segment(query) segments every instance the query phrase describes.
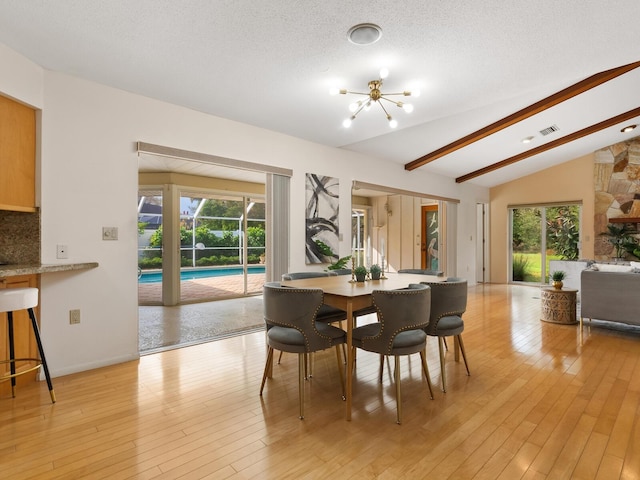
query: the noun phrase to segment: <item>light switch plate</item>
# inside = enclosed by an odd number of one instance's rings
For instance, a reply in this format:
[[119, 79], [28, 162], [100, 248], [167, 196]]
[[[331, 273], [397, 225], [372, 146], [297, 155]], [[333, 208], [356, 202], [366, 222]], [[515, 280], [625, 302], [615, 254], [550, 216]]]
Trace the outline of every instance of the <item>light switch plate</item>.
[[67, 259], [68, 257], [68, 249], [67, 245], [59, 244], [57, 245], [56, 254], [56, 258], [59, 259]]
[[116, 227], [103, 227], [102, 230], [102, 239], [105, 240], [118, 240], [118, 228]]

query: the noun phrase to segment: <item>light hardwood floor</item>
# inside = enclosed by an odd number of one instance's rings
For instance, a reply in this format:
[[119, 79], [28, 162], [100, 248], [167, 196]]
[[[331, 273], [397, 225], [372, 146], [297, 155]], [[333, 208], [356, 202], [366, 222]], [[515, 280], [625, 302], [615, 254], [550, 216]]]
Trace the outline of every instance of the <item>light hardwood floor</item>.
[[[264, 334], [255, 333], [142, 357], [137, 361], [53, 379], [58, 402], [51, 406], [45, 383], [20, 388], [15, 399], [0, 397], [0, 478], [75, 479], [175, 479], [321, 478], [440, 479], [637, 479], [640, 474], [640, 333], [634, 329], [616, 330], [585, 327], [582, 338], [577, 327], [540, 322], [540, 292], [538, 288], [494, 285], [471, 287], [464, 336], [472, 376], [466, 376], [463, 363], [455, 364], [452, 352], [447, 355], [447, 394], [435, 390], [435, 400], [429, 400], [418, 357], [402, 360], [403, 425], [395, 424], [395, 396], [388, 362], [382, 385], [377, 382], [378, 357], [359, 351], [354, 383], [353, 421], [346, 422], [333, 351], [316, 354], [313, 378], [306, 383], [306, 419], [298, 420], [297, 359], [287, 354], [268, 382], [262, 398], [258, 394], [265, 356]], [[428, 360], [434, 387], [440, 379], [436, 341], [428, 342]]]

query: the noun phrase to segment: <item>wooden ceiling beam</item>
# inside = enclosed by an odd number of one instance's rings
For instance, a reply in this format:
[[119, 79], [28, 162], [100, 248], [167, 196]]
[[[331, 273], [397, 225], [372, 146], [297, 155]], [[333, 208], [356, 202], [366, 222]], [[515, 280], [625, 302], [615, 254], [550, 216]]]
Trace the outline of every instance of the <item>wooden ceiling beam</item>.
[[636, 117], [640, 115], [640, 107], [634, 109], [585, 128], [535, 148], [475, 171], [457, 178], [455, 183], [461, 183], [512, 164], [527, 158], [544, 152], [610, 127]]
[[640, 61], [598, 73], [564, 89], [493, 123], [415, 160], [405, 164], [405, 170], [413, 170], [444, 156], [478, 141], [554, 106], [611, 80], [630, 71], [640, 67]]

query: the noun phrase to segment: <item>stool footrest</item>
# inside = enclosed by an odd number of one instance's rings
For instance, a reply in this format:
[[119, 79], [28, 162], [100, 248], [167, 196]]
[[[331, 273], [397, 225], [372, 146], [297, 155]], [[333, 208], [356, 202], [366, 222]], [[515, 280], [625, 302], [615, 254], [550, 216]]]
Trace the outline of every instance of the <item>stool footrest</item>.
[[0, 364], [7, 364], [19, 362], [36, 362], [37, 364], [25, 370], [22, 370], [13, 374], [10, 373], [0, 376], [0, 382], [31, 372], [38, 369], [43, 365], [40, 359], [34, 358], [15, 358], [17, 359], [6, 360], [0, 361]]

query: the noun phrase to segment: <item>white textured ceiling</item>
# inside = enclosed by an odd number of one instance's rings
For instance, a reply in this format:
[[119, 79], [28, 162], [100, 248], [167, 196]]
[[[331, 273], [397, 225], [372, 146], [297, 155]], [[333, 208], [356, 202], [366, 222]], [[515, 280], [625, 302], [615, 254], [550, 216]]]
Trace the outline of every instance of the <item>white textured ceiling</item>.
[[[596, 73], [640, 60], [638, 41], [640, 1], [474, 0], [337, 1], [289, 0], [256, 1], [236, 0], [1, 0], [0, 5], [0, 41], [44, 67], [211, 114], [329, 145], [371, 154], [402, 165]], [[454, 178], [624, 112], [640, 106], [640, 72], [633, 72], [420, 168]], [[383, 114], [375, 109], [360, 114], [350, 130], [340, 126], [352, 97], [327, 95], [331, 86], [363, 91], [384, 65], [391, 70], [383, 91], [422, 90], [412, 114], [391, 111], [400, 126], [391, 133]], [[625, 139], [618, 125], [470, 181], [483, 186], [496, 185]], [[362, 22], [378, 23], [384, 32], [380, 41], [370, 46], [355, 46], [345, 39], [349, 27]], [[555, 123], [560, 130], [544, 139], [536, 132]], [[535, 134], [534, 142], [524, 147], [520, 139]], [[640, 116], [623, 123], [640, 123]]]

